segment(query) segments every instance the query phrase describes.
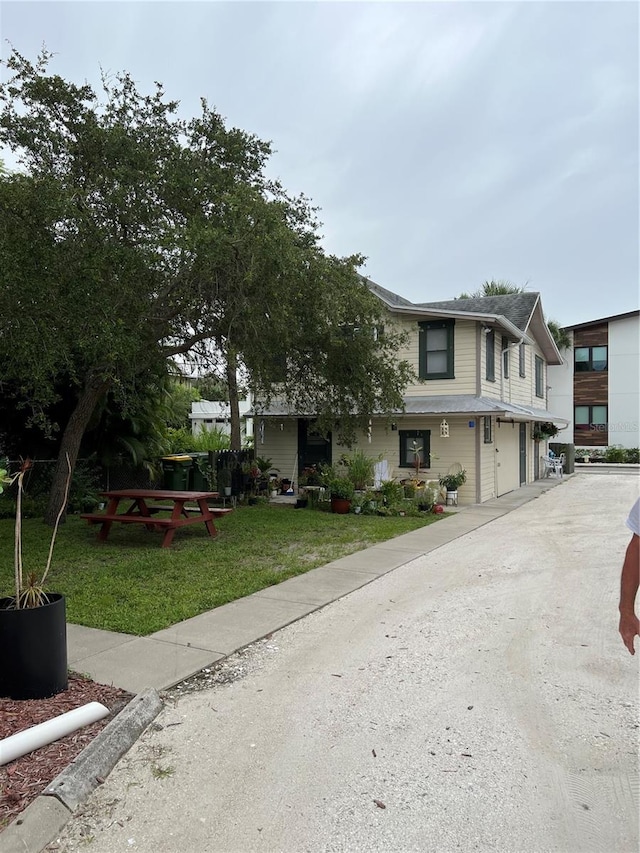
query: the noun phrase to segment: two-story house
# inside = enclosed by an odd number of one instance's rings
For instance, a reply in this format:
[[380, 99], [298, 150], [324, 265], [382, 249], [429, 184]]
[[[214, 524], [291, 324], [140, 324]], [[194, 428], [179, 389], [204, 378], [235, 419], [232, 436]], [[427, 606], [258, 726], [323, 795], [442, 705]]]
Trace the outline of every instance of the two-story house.
[[[368, 280], [369, 289], [385, 304], [389, 324], [409, 332], [407, 348], [398, 355], [413, 364], [418, 379], [404, 391], [404, 409], [392, 419], [372, 417], [368, 431], [358, 438], [358, 446], [369, 455], [386, 461], [390, 475], [399, 480], [410, 476], [414, 466], [414, 446], [421, 447], [421, 476], [434, 480], [461, 464], [468, 478], [460, 490], [460, 503], [479, 503], [514, 490], [540, 476], [540, 455], [545, 451], [533, 438], [535, 423], [553, 422], [561, 429], [568, 421], [552, 414], [547, 407], [547, 367], [563, 361], [545, 322], [538, 292], [415, 304]], [[332, 437], [314, 434], [312, 421], [276, 404], [256, 413], [256, 452], [271, 459], [284, 475], [296, 480], [296, 473], [310, 464], [335, 461], [347, 450]]]

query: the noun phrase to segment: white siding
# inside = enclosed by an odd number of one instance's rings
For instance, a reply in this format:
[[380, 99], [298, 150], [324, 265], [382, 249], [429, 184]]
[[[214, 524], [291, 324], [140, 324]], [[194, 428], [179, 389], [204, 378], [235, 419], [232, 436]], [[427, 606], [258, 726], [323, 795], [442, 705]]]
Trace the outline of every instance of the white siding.
[[564, 363], [560, 365], [551, 365], [548, 370], [548, 382], [550, 387], [548, 394], [548, 408], [554, 414], [569, 420], [569, 425], [566, 431], [563, 430], [564, 435], [573, 438], [573, 388], [574, 372], [573, 349], [573, 333], [570, 331], [571, 342], [570, 347], [562, 352]]
[[609, 322], [608, 387], [608, 437], [609, 445], [621, 445], [625, 447], [636, 447], [640, 445], [639, 432], [640, 410], [640, 318], [637, 316]]

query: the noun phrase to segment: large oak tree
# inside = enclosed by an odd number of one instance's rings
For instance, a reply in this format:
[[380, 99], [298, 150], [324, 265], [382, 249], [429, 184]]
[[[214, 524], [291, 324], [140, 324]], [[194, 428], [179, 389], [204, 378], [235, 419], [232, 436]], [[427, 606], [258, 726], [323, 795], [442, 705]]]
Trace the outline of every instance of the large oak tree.
[[[361, 257], [337, 258], [323, 253], [313, 210], [305, 198], [293, 198], [266, 174], [270, 145], [241, 130], [226, 127], [222, 118], [203, 101], [200, 115], [188, 121], [178, 116], [178, 104], [167, 99], [159, 83], [152, 94], [141, 94], [128, 73], [104, 80], [100, 93], [49, 73], [50, 55], [44, 51], [34, 64], [14, 51], [4, 63], [10, 76], [0, 87], [0, 142], [19, 160], [19, 170], [0, 174], [0, 354], [2, 389], [11, 389], [17, 406], [29, 406], [34, 422], [60, 430], [58, 462], [46, 520], [53, 520], [63, 495], [67, 453], [74, 465], [82, 437], [99, 402], [109, 393], [125, 398], [147, 373], [157, 377], [167, 359], [182, 353], [208, 357], [233, 386], [241, 364], [251, 385], [267, 401], [276, 392], [302, 413], [315, 413], [325, 427], [338, 423], [346, 439], [373, 414], [402, 408], [402, 390], [412, 373], [407, 364], [394, 358], [399, 340], [393, 333], [374, 335], [382, 320], [381, 307], [357, 272]], [[62, 381], [73, 385], [76, 403], [65, 423], [52, 424], [46, 419]]]

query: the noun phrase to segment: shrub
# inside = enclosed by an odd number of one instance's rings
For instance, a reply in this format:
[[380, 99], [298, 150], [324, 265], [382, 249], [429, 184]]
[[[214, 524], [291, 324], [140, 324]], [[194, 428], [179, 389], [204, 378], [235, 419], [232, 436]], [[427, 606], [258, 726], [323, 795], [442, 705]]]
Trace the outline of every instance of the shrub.
[[337, 477], [329, 482], [329, 489], [331, 497], [341, 499], [350, 500], [353, 498], [355, 489], [352, 481], [345, 477]]
[[376, 460], [368, 456], [362, 450], [356, 450], [349, 456], [343, 458], [342, 462], [347, 468], [346, 475], [353, 484], [355, 489], [359, 490], [363, 490], [372, 484], [374, 476], [375, 466]]
[[622, 463], [625, 461], [626, 455], [625, 449], [618, 445], [613, 445], [606, 448], [604, 455], [604, 461], [610, 463]]

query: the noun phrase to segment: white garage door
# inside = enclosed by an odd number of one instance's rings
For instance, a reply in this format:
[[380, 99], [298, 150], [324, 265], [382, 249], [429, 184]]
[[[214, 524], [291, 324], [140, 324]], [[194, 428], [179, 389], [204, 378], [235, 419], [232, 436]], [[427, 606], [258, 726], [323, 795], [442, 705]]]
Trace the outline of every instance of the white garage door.
[[501, 422], [496, 424], [495, 437], [497, 457], [497, 465], [496, 472], [497, 480], [496, 487], [498, 496], [502, 495], [519, 488], [520, 484], [519, 469], [519, 425]]

